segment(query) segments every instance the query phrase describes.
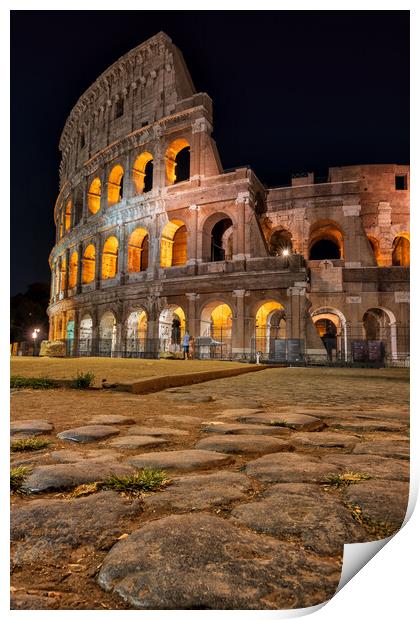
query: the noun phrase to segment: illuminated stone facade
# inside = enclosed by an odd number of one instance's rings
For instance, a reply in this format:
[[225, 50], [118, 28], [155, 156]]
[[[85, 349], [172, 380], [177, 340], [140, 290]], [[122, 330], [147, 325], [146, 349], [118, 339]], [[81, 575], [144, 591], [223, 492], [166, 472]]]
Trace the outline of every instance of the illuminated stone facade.
[[103, 355], [152, 356], [180, 350], [186, 329], [192, 338], [190, 353], [196, 357], [255, 358], [258, 350], [263, 357], [278, 361], [380, 361], [406, 363], [408, 357], [409, 167], [390, 164], [330, 168], [328, 178], [321, 181], [310, 174], [293, 178], [291, 186], [266, 189], [249, 167], [224, 172], [212, 134], [212, 103], [207, 94], [196, 92], [180, 52], [163, 32], [158, 34], [119, 59], [82, 95], [71, 112], [61, 136], [60, 192], [54, 210], [57, 238], [49, 259], [52, 272], [49, 340], [65, 340], [68, 355]]

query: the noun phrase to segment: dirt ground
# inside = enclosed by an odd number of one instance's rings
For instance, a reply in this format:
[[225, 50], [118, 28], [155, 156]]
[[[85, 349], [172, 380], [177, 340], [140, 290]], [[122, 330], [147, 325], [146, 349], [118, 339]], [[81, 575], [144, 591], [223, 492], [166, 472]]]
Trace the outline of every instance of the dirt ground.
[[87, 357], [83, 358], [50, 358], [46, 357], [14, 356], [11, 360], [11, 375], [16, 375], [28, 377], [46, 377], [54, 379], [70, 379], [75, 378], [78, 372], [82, 373], [91, 372], [95, 377], [95, 386], [101, 386], [103, 378], [109, 383], [122, 382], [127, 383], [146, 378], [167, 375], [173, 375], [227, 368], [243, 367], [241, 363], [207, 360], [167, 360], [163, 359], [157, 360], [110, 358]]
[[[325, 424], [315, 432], [281, 427], [277, 436], [290, 444], [287, 460], [297, 455], [296, 468], [286, 482], [310, 482], [299, 474], [299, 458], [306, 457], [317, 467], [332, 466], [341, 471], [373, 472], [369, 480], [352, 485], [352, 489], [369, 489], [366, 511], [355, 525], [358, 534], [347, 542], [380, 539], [399, 526], [405, 509], [408, 473], [409, 412], [409, 375], [406, 369], [279, 368], [146, 395], [136, 395], [105, 390], [13, 390], [11, 398], [11, 420], [47, 420], [54, 425], [53, 433], [40, 436], [52, 442], [41, 452], [12, 454], [12, 465], [25, 464], [35, 472], [42, 466], [56, 464], [54, 453], [65, 449], [77, 459], [112, 451], [116, 463], [124, 463], [135, 455], [195, 449], [198, 441], [216, 434], [203, 431], [208, 425], [236, 421], [242, 409], [260, 411], [276, 419], [292, 414], [309, 414]], [[254, 523], [254, 513], [240, 519], [255, 503], [276, 501], [267, 494], [283, 491], [276, 481], [254, 475], [253, 469], [263, 453], [239, 449], [230, 453], [230, 460], [222, 465], [196, 470], [170, 472], [174, 482], [200, 476], [230, 472], [239, 474], [246, 489], [234, 499], [213, 498], [192, 512], [190, 503], [181, 498], [176, 506], [169, 501], [171, 485], [158, 494], [161, 501], [151, 510], [148, 497], [144, 499], [140, 514], [124, 516], [118, 529], [103, 533], [107, 541], [96, 544], [94, 539], [101, 526], [99, 522], [90, 541], [80, 537], [79, 530], [62, 540], [42, 525], [12, 536], [12, 609], [134, 609], [129, 598], [117, 594], [118, 588], [107, 592], [98, 584], [98, 574], [118, 539], [168, 515], [214, 514], [221, 523], [234, 523], [238, 533], [257, 532], [262, 540], [281, 541], [310, 560], [327, 564], [338, 585], [342, 554], [327, 545], [323, 550], [318, 527], [304, 522], [294, 526], [293, 534], [279, 530], [279, 524], [262, 525]], [[90, 359], [82, 360], [57, 360], [14, 358], [11, 373], [31, 376], [72, 377], [78, 370], [92, 370], [98, 378], [116, 381], [168, 373], [203, 370], [218, 362], [193, 362]], [[127, 415], [139, 426], [166, 427], [187, 433], [165, 437], [164, 447], [125, 449], [112, 447], [112, 438], [83, 444], [58, 439], [57, 434], [68, 429], [89, 424], [95, 415]], [[71, 488], [33, 494], [11, 494], [12, 527], [29, 508], [46, 510], [50, 502], [78, 502], [71, 495]], [[323, 489], [319, 477], [298, 489], [301, 500], [314, 502], [314, 511], [321, 510], [326, 492], [338, 515], [343, 514], [346, 523], [353, 517], [343, 489]], [[385, 489], [398, 515], [392, 524], [375, 512], [375, 492], [380, 498]], [[266, 602], [279, 600], [272, 594], [262, 596], [258, 609], [282, 608], [282, 604]], [[322, 438], [335, 433], [344, 444], [322, 445]], [[319, 595], [308, 592], [303, 606], [320, 603]], [[130, 434], [130, 424], [115, 425], [122, 438]], [[340, 469], [339, 462], [350, 458], [351, 466]], [[267, 434], [273, 435], [273, 427], [266, 420]], [[110, 497], [108, 505], [115, 507], [118, 501]]]

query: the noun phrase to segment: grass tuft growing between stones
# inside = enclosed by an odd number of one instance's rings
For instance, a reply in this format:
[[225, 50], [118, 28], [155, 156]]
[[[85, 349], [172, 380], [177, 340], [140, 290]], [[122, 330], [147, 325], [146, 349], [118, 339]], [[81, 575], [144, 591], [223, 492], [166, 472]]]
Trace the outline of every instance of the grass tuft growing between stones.
[[287, 420], [277, 420], [279, 421], [274, 420], [267, 423], [271, 426], [283, 427], [287, 428], [294, 429], [294, 426], [286, 421]]
[[326, 485], [337, 488], [340, 488], [355, 484], [363, 480], [368, 480], [372, 478], [372, 476], [366, 473], [360, 472], [355, 472], [349, 471], [342, 474], [335, 474], [327, 476], [322, 480], [323, 484]]
[[80, 497], [89, 495], [97, 492], [101, 490], [113, 490], [127, 495], [131, 497], [137, 497], [147, 492], [157, 491], [161, 490], [171, 482], [167, 477], [166, 472], [161, 470], [144, 469], [132, 474], [123, 476], [115, 474], [111, 474], [108, 478], [103, 481], [98, 481], [81, 485], [76, 488], [71, 492], [70, 497]]
[[135, 473], [124, 476], [113, 474], [99, 485], [103, 488], [110, 489], [120, 492], [125, 492], [131, 495], [139, 495], [145, 492], [156, 491], [160, 490], [170, 483], [170, 482], [165, 471], [150, 469], [144, 469]]
[[12, 442], [10, 448], [12, 452], [18, 452], [35, 451], [43, 449], [49, 446], [50, 444], [49, 440], [34, 438], [26, 438], [18, 440]]
[[16, 467], [11, 468], [10, 473], [10, 488], [12, 492], [16, 492], [20, 490], [25, 478], [29, 473], [31, 468], [26, 466], [21, 465]]
[[93, 385], [95, 379], [95, 375], [91, 372], [87, 372], [83, 373], [78, 371], [76, 377], [73, 381], [72, 386], [77, 389], [87, 389]]
[[10, 377], [10, 388], [21, 388], [44, 389], [49, 389], [57, 387], [57, 382], [47, 377], [25, 377], [16, 375]]

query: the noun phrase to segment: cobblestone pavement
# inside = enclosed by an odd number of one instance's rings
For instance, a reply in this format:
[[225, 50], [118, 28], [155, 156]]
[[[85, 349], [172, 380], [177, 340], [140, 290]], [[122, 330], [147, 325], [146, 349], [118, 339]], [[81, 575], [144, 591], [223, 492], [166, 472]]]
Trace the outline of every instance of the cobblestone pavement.
[[[24, 465], [28, 468], [22, 492], [12, 494], [12, 609], [281, 609], [311, 606], [331, 598], [339, 582], [344, 543], [370, 541], [387, 536], [398, 530], [405, 516], [409, 483], [408, 372], [404, 370], [281, 368], [140, 396], [108, 390], [83, 391], [64, 389], [37, 391], [26, 389], [12, 391], [12, 440], [33, 434], [51, 443], [38, 453], [12, 452], [12, 466]], [[125, 474], [146, 466], [166, 469], [172, 482], [164, 490], [136, 498], [105, 490], [75, 497], [74, 489], [80, 485], [102, 480], [112, 473]]]

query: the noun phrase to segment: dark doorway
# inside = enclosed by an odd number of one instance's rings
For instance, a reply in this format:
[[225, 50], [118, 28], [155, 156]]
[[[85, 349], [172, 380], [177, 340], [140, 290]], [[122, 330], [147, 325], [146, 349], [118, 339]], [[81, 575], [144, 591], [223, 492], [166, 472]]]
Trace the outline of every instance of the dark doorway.
[[174, 182], [177, 183], [189, 180], [190, 176], [190, 146], [185, 147], [179, 151], [175, 158], [176, 167], [175, 170], [176, 174], [176, 178]]
[[340, 249], [336, 242], [329, 239], [322, 239], [315, 242], [312, 246], [310, 252], [309, 260], [341, 259]]
[[213, 262], [222, 261], [226, 259], [226, 249], [223, 244], [223, 237], [225, 233], [232, 225], [232, 220], [229, 218], [225, 218], [221, 220], [213, 227], [211, 235], [211, 261]]

